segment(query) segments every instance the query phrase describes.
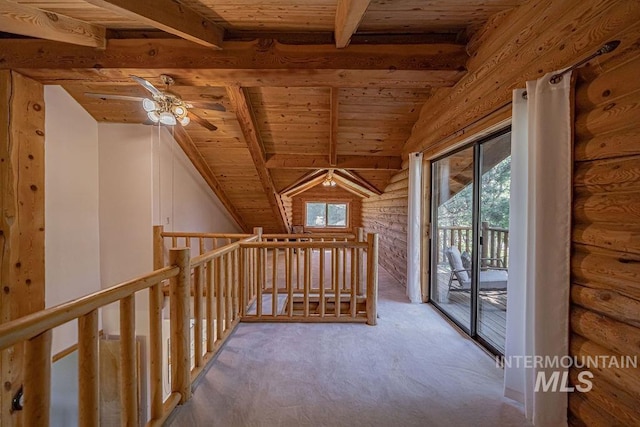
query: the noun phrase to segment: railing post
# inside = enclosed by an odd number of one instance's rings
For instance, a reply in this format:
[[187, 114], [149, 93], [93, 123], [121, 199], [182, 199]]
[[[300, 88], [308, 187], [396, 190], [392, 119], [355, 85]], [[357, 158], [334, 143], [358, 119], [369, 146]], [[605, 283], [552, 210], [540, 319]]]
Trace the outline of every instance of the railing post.
[[376, 325], [377, 321], [377, 307], [378, 285], [378, 237], [377, 233], [369, 233], [367, 240], [368, 244], [367, 255], [367, 297], [366, 302], [367, 320], [367, 324], [372, 325]]
[[262, 241], [263, 228], [261, 227], [254, 227], [253, 230], [253, 234], [258, 236], [257, 242], [258, 241]]
[[164, 267], [164, 244], [162, 234], [164, 230], [162, 225], [153, 226], [153, 266], [154, 270]]
[[29, 426], [37, 426], [47, 427], [49, 424], [51, 369], [51, 353], [52, 331], [48, 330], [29, 340], [25, 344], [24, 407], [24, 425]]
[[[149, 289], [149, 322], [150, 326], [149, 345], [150, 364], [149, 368], [150, 372], [150, 402], [151, 410], [150, 415], [152, 420], [161, 418], [163, 414], [162, 357], [162, 309], [164, 297], [162, 291], [162, 284], [156, 284]], [[153, 226], [153, 269], [157, 270], [164, 267], [164, 242], [162, 234], [164, 230], [162, 225]]]
[[169, 255], [169, 264], [179, 266], [179, 272], [177, 276], [171, 279], [170, 304], [171, 346], [171, 380], [172, 392], [180, 393], [181, 397], [179, 404], [183, 404], [191, 398], [190, 369], [190, 248], [184, 248], [180, 249], [171, 249]]

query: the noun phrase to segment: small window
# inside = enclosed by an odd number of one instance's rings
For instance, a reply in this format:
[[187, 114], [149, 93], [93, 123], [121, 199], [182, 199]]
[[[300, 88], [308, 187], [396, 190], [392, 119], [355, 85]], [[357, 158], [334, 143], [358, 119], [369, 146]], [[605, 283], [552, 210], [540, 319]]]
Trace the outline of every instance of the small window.
[[306, 218], [305, 227], [328, 228], [346, 228], [348, 224], [348, 208], [347, 203], [308, 202], [306, 204]]

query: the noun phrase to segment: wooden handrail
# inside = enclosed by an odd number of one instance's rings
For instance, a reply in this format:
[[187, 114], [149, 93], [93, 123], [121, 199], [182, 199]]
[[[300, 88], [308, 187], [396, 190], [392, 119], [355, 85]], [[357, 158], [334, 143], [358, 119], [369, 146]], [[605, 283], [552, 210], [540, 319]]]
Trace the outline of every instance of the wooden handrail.
[[332, 238], [341, 239], [347, 239], [352, 240], [356, 238], [356, 234], [342, 233], [300, 233], [296, 234], [263, 234], [262, 237], [264, 239], [334, 239]]
[[251, 236], [242, 240], [208, 252], [192, 258], [191, 261], [191, 267], [193, 268], [201, 265], [211, 260], [218, 258], [231, 252], [239, 248], [241, 244], [255, 241], [257, 238], [257, 236]]
[[323, 242], [255, 242], [239, 243], [240, 247], [245, 248], [285, 248], [316, 249], [325, 248], [323, 249], [342, 248], [367, 248], [367, 243], [357, 242], [346, 242], [342, 241], [330, 242]]
[[221, 233], [209, 233], [187, 232], [166, 232], [164, 231], [161, 233], [162, 237], [175, 237], [182, 238], [186, 237], [193, 238], [217, 238], [224, 239], [228, 238], [235, 239], [241, 239], [253, 236], [252, 234]]
[[10, 347], [22, 341], [30, 339], [58, 326], [87, 314], [101, 307], [118, 301], [139, 291], [161, 282], [177, 275], [180, 268], [173, 266], [168, 266], [112, 287], [63, 304], [31, 314], [7, 323], [0, 324], [0, 351]]

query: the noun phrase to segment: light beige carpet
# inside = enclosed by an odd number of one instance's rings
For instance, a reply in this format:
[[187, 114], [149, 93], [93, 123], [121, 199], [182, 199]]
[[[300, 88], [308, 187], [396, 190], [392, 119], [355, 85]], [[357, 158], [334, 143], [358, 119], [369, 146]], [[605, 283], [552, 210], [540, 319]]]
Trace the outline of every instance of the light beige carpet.
[[380, 269], [379, 321], [376, 327], [353, 324], [241, 324], [195, 390], [192, 400], [177, 410], [167, 425], [175, 426], [405, 426], [527, 426], [520, 407], [502, 396], [502, 371], [495, 367], [494, 360], [469, 339], [463, 336], [448, 323], [429, 304], [408, 304], [403, 288], [384, 270]]

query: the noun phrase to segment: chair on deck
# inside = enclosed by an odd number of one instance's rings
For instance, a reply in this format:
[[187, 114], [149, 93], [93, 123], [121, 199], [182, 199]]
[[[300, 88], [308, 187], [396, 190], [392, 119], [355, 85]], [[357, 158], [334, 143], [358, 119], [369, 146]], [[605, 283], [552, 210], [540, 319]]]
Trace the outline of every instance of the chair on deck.
[[[470, 291], [471, 287], [471, 270], [470, 265], [466, 267], [463, 263], [462, 257], [457, 247], [448, 247], [445, 252], [451, 268], [451, 274], [448, 285], [448, 291]], [[479, 271], [479, 282], [478, 287], [479, 291], [499, 290], [503, 291], [507, 291], [507, 284], [508, 274], [506, 268], [490, 268]], [[459, 286], [454, 288], [452, 286], [454, 279], [458, 282]]]

